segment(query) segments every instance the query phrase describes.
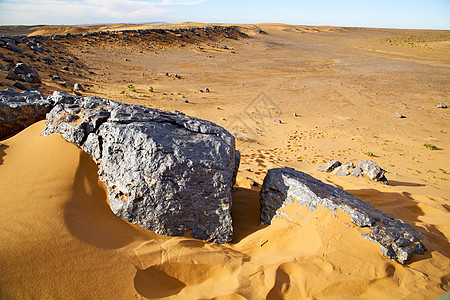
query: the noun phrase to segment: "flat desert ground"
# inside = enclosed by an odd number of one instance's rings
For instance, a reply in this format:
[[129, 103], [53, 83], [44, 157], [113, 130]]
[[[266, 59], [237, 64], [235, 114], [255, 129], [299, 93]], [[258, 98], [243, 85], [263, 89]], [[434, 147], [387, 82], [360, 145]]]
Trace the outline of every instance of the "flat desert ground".
[[[137, 36], [116, 41], [100, 37], [65, 37], [60, 40], [45, 40], [44, 44], [53, 56], [54, 64], [20, 59], [38, 71], [42, 79], [41, 92], [46, 96], [57, 90], [72, 92], [73, 83], [87, 84], [82, 96], [94, 96], [171, 111], [177, 110], [219, 124], [234, 134], [242, 157], [233, 199], [234, 240], [221, 246], [185, 237], [161, 236], [115, 217], [109, 209], [105, 185], [98, 178], [96, 165], [87, 154], [58, 135], [40, 136], [46, 124], [42, 120], [0, 143], [0, 299], [378, 299], [434, 299], [450, 289], [450, 110], [437, 108], [441, 101], [450, 106], [450, 31], [434, 31], [296, 26], [278, 24], [237, 25], [238, 30], [249, 36], [194, 36], [187, 43], [168, 35], [150, 39]], [[383, 256], [378, 245], [363, 238], [345, 214], [331, 212], [323, 208], [310, 212], [306, 209], [296, 208], [303, 218], [299, 223], [280, 218], [268, 226], [259, 226], [259, 188], [268, 169], [285, 166], [293, 167], [350, 193], [388, 214], [408, 223], [426, 235], [424, 256], [415, 254], [404, 266]], [[0, 27], [0, 34], [46, 35], [127, 29], [208, 27], [212, 24], [184, 24], [81, 26]], [[361, 160], [372, 160], [387, 171], [388, 186], [365, 178], [343, 177], [314, 170], [332, 159], [356, 163]], [[2, 55], [20, 60], [14, 52], [0, 48]], [[68, 83], [64, 87], [48, 75], [57, 76]], [[69, 56], [77, 57], [75, 63], [61, 62]], [[1, 71], [0, 82], [12, 84]], [[436, 151], [425, 147], [426, 143], [436, 145]]]

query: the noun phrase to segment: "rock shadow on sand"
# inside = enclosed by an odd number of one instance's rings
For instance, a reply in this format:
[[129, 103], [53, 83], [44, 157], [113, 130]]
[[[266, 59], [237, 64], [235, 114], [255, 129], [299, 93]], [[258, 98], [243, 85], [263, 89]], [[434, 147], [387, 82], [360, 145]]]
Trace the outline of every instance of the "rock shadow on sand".
[[152, 266], [144, 270], [138, 270], [134, 279], [134, 285], [137, 292], [141, 295], [147, 298], [152, 299], [157, 299], [167, 297], [178, 294], [182, 290], [186, 287], [186, 284], [160, 270], [156, 266]]
[[94, 161], [84, 152], [80, 150], [79, 164], [75, 175], [72, 194], [72, 197], [66, 205], [65, 210], [65, 221], [68, 228], [74, 236], [86, 242], [99, 248], [110, 249], [115, 249], [120, 248], [129, 244], [141, 236], [140, 232], [130, 224], [114, 215], [110, 209], [107, 200], [106, 186], [100, 180], [97, 173], [98, 168]]
[[0, 165], [4, 164], [3, 163], [3, 157], [6, 155], [5, 150], [6, 148], [7, 150], [8, 146], [0, 143]]
[[259, 190], [239, 187], [234, 190], [232, 195], [233, 201], [232, 213], [233, 225], [234, 230], [232, 244], [239, 243], [239, 242], [246, 237], [268, 226], [269, 225], [260, 225], [260, 201]]

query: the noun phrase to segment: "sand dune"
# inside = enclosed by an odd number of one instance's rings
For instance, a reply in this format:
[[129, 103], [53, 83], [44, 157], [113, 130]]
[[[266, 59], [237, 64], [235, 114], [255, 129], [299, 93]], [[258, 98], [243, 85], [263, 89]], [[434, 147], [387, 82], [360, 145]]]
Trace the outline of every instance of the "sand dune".
[[[416, 256], [410, 264], [403, 266], [380, 255], [380, 250], [375, 244], [360, 238], [357, 230], [344, 224], [351, 224], [347, 215], [339, 214], [337, 219], [327, 210], [322, 208], [312, 213], [294, 206], [285, 209], [301, 213], [304, 218], [300, 225], [281, 219], [270, 226], [258, 227], [258, 191], [240, 187], [233, 194], [233, 210], [235, 233], [233, 244], [215, 245], [184, 237], [165, 237], [150, 232], [115, 217], [108, 208], [104, 185], [98, 181], [95, 164], [84, 152], [57, 135], [41, 137], [44, 122], [39, 122], [4, 143], [1, 169], [1, 238], [4, 242], [0, 250], [3, 271], [1, 278], [2, 293], [4, 297], [25, 298], [31, 295], [38, 298], [70, 298], [75, 297], [128, 299], [134, 297], [160, 298], [167, 297], [198, 299], [220, 297], [228, 299], [262, 299], [329, 297], [343, 299], [355, 296], [366, 298], [390, 298], [393, 292], [401, 298], [418, 297], [433, 298], [441, 292], [449, 270], [448, 248], [449, 224], [446, 209], [431, 206], [421, 199], [409, 198], [424, 215], [413, 223], [413, 203], [405, 206], [403, 196], [392, 187], [371, 189], [369, 183], [346, 183], [346, 189], [365, 199], [376, 198], [373, 204], [388, 212], [402, 210], [410, 211], [401, 215], [409, 222], [430, 229], [426, 245], [429, 250], [424, 257]], [[356, 184], [360, 190], [351, 191]]]
[[[67, 81], [88, 83], [85, 95], [97, 96], [169, 110], [177, 110], [218, 123], [236, 134], [242, 158], [236, 189], [233, 193], [234, 242], [223, 245], [211, 244], [185, 237], [164, 237], [114, 217], [108, 206], [104, 184], [98, 180], [96, 165], [87, 154], [58, 135], [41, 137], [45, 122], [38, 122], [0, 144], [0, 299], [80, 299], [317, 299], [433, 299], [449, 290], [450, 262], [449, 174], [450, 170], [448, 110], [437, 110], [436, 104], [447, 101], [450, 58], [447, 45], [433, 44], [429, 48], [385, 44], [384, 39], [426, 35], [429, 41], [436, 32], [296, 26], [277, 24], [258, 24], [240, 26], [251, 38], [235, 40], [199, 41], [181, 48], [131, 42], [125, 47], [98, 40], [90, 44], [74, 39], [71, 44], [54, 42], [56, 46], [78, 57], [84, 69], [56, 72]], [[249, 178], [261, 184], [267, 169], [282, 166], [294, 167], [347, 191], [383, 211], [412, 225], [428, 236], [424, 242], [428, 250], [424, 255], [415, 255], [405, 266], [383, 257], [377, 245], [362, 238], [347, 216], [320, 207], [313, 212], [293, 206], [284, 207], [292, 214], [299, 213], [304, 219], [297, 224], [284, 218], [269, 226], [259, 226], [259, 187], [253, 186]], [[343, 177], [314, 171], [316, 167], [332, 159], [355, 162], [371, 158], [388, 171], [389, 187], [366, 179]], [[84, 32], [92, 27], [40, 27], [28, 34], [59, 34]], [[56, 89], [69, 90], [46, 78], [50, 73], [57, 74], [42, 63], [34, 62], [43, 79], [43, 93]], [[149, 24], [138, 28], [196, 26], [200, 24]], [[99, 30], [134, 28], [130, 25], [117, 24], [92, 28]], [[427, 141], [440, 148], [434, 151], [422, 146]], [[404, 119], [395, 118], [396, 111], [406, 115]], [[179, 80], [164, 73], [181, 75]], [[210, 93], [198, 92], [208, 86]], [[14, 55], [1, 48], [5, 56]], [[136, 91], [126, 88], [131, 82]], [[155, 88], [153, 93], [148, 92], [147, 86]], [[268, 34], [257, 33], [258, 27]]]

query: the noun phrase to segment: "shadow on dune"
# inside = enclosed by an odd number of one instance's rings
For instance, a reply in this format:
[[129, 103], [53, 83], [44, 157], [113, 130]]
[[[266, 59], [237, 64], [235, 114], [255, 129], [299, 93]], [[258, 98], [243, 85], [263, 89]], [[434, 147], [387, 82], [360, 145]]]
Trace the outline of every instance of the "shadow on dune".
[[72, 196], [65, 208], [65, 221], [68, 228], [74, 236], [90, 244], [100, 248], [109, 249], [116, 249], [124, 246], [139, 238], [140, 233], [128, 223], [114, 215], [111, 211], [107, 201], [106, 188], [103, 183], [98, 181], [97, 166], [91, 158], [85, 152], [80, 152], [80, 161], [75, 175]]
[[143, 270], [138, 269], [136, 275], [134, 279], [134, 285], [137, 292], [141, 295], [147, 298], [151, 299], [155, 299], [162, 298], [178, 294], [182, 289], [186, 287], [186, 284], [160, 270], [154, 266], [153, 266]]
[[[445, 235], [432, 224], [426, 224], [418, 218], [425, 215], [425, 212], [418, 206], [418, 202], [412, 197], [410, 193], [406, 192], [396, 193], [398, 192], [381, 192], [375, 189], [362, 189], [360, 190], [346, 190], [351, 194], [374, 206], [376, 208], [390, 215], [395, 218], [404, 221], [426, 235], [423, 241], [427, 249], [424, 255], [413, 255], [407, 263], [431, 258], [431, 252], [436, 250], [442, 253], [450, 254], [450, 244]], [[421, 222], [420, 226], [414, 225]]]
[[421, 187], [426, 186], [423, 184], [409, 182], [405, 182], [392, 180], [389, 180], [389, 185], [394, 186], [398, 186], [415, 187]]
[[259, 191], [255, 190], [239, 187], [235, 190], [234, 190], [232, 195], [233, 201], [232, 214], [233, 222], [233, 226], [234, 230], [232, 243], [238, 243], [244, 238], [248, 236], [257, 231], [267, 227], [267, 225], [260, 226], [260, 212]]
[[6, 145], [0, 144], [0, 165], [4, 164], [3, 163], [3, 156], [5, 156], [6, 155], [5, 150], [6, 149], [9, 147]]

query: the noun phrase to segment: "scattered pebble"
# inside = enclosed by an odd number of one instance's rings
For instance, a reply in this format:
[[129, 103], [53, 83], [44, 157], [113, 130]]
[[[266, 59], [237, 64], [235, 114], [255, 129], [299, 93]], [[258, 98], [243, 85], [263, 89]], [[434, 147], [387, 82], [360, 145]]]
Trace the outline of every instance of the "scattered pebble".
[[396, 111], [395, 116], [398, 118], [407, 118], [405, 116], [397, 112]]
[[442, 102], [436, 106], [438, 107], [436, 108], [447, 108], [447, 105]]
[[75, 83], [73, 88], [75, 92], [76, 91], [84, 91], [84, 89], [82, 85], [78, 83]]
[[282, 124], [282, 121], [279, 119], [277, 119], [272, 122]]

